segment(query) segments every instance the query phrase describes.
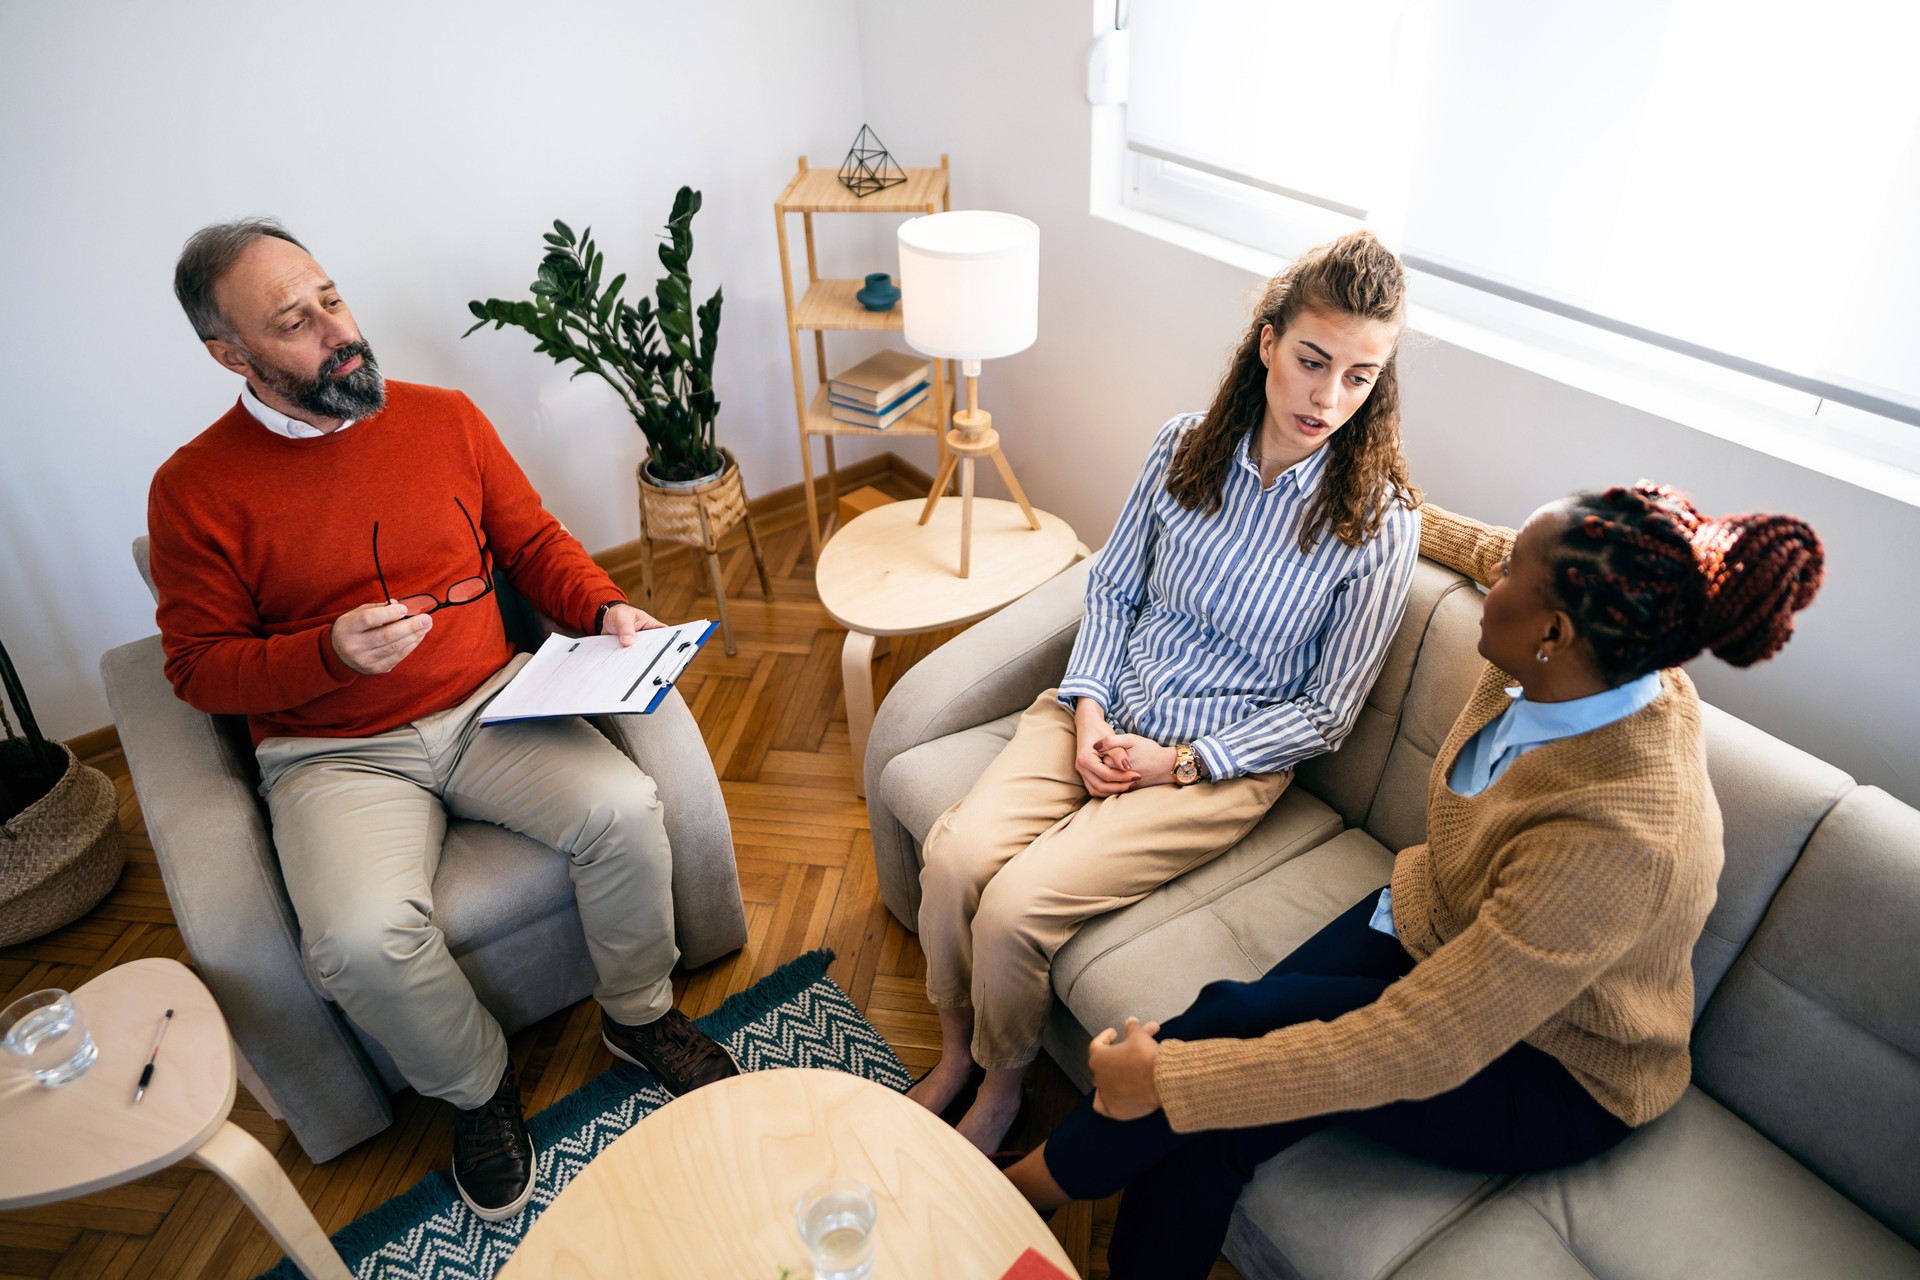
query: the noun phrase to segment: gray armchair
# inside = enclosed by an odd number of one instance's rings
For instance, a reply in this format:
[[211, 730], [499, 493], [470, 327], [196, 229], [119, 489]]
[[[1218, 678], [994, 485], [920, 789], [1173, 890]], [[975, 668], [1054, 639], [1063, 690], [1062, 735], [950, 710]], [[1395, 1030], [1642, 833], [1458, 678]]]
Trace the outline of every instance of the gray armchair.
[[[390, 1092], [403, 1085], [388, 1055], [327, 998], [310, 974], [273, 848], [248, 734], [239, 718], [207, 716], [178, 700], [164, 676], [158, 635], [109, 650], [101, 664], [108, 698], [173, 912], [196, 967], [222, 1008], [264, 1106], [287, 1121], [308, 1157], [323, 1162], [391, 1123]], [[509, 1034], [589, 995], [594, 978], [564, 861], [525, 837], [490, 824], [451, 820], [434, 884], [435, 918], [480, 999]], [[697, 966], [741, 947], [747, 936], [730, 827], [717, 777], [697, 724], [677, 691], [651, 715], [598, 718], [592, 723], [656, 780], [673, 849], [676, 935], [684, 965]], [[545, 621], [500, 577], [496, 590], [510, 638], [525, 648], [542, 638]], [[134, 559], [151, 590], [145, 537], [134, 542]]]

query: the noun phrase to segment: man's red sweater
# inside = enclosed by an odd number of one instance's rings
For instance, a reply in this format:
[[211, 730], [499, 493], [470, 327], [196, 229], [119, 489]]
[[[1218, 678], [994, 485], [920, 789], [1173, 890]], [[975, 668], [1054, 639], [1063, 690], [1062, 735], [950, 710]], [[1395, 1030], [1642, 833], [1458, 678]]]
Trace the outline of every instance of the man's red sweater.
[[584, 631], [600, 605], [626, 596], [548, 511], [485, 417], [459, 392], [389, 381], [385, 409], [339, 433], [293, 440], [269, 431], [239, 403], [159, 468], [150, 491], [148, 526], [166, 675], [181, 698], [203, 712], [248, 715], [254, 743], [273, 736], [353, 737], [377, 734], [455, 705], [512, 656], [494, 596], [437, 611], [422, 642], [389, 673], [358, 676], [338, 658], [329, 635], [335, 618], [356, 607], [385, 600], [375, 569], [372, 534], [379, 523], [379, 563], [394, 597], [427, 593], [444, 600], [454, 583], [483, 572], [472, 533], [456, 499], [474, 519], [490, 573], [507, 577], [542, 612]]

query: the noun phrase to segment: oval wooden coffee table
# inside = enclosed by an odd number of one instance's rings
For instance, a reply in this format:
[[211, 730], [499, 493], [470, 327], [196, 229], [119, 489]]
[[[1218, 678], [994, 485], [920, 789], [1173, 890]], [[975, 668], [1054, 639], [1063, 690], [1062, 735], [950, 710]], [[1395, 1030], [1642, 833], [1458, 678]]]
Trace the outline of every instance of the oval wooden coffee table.
[[779, 1069], [744, 1074], [694, 1091], [644, 1118], [587, 1165], [536, 1221], [497, 1280], [725, 1277], [730, 1280], [777, 1280], [785, 1266], [795, 1280], [811, 1275], [794, 1223], [793, 1206], [805, 1190], [829, 1176], [855, 1176], [870, 1185], [878, 1202], [874, 1280], [998, 1280], [1029, 1247], [1072, 1276], [1072, 1264], [1049, 1230], [1002, 1174], [952, 1128], [899, 1093], [850, 1074], [815, 1069]]
[[871, 667], [877, 637], [915, 634], [975, 621], [1018, 599], [1088, 554], [1067, 523], [1048, 512], [1034, 511], [1041, 528], [1031, 528], [1020, 506], [1011, 501], [974, 499], [969, 577], [958, 577], [963, 509], [958, 501], [941, 501], [923, 526], [919, 521], [923, 508], [920, 502], [895, 502], [875, 508], [850, 521], [823, 547], [814, 573], [820, 601], [831, 617], [848, 630], [842, 662], [856, 795], [865, 796], [864, 759], [874, 714]]
[[[235, 1059], [228, 1028], [211, 994], [188, 968], [169, 958], [148, 957], [114, 967], [74, 990], [71, 996], [98, 1048], [98, 1058], [85, 1074], [57, 1088], [42, 1088], [16, 1066], [0, 1070], [0, 1210], [43, 1204], [110, 1188], [192, 1157], [228, 1183], [305, 1275], [321, 1280], [348, 1280], [350, 1274], [274, 1157], [256, 1139], [227, 1119], [236, 1095]], [[174, 1009], [152, 1081], [138, 1106], [133, 1093], [166, 1009]]]

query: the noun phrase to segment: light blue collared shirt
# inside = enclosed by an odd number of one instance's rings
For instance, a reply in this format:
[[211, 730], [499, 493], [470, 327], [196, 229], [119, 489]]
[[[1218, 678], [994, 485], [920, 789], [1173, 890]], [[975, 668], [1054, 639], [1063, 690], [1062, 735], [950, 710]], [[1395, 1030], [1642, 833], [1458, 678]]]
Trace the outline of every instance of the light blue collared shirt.
[[1088, 581], [1085, 616], [1058, 692], [1063, 705], [1087, 695], [1101, 704], [1114, 728], [1165, 743], [1191, 743], [1214, 780], [1288, 769], [1307, 757], [1333, 751], [1351, 730], [1404, 612], [1418, 552], [1419, 513], [1394, 503], [1385, 512], [1377, 535], [1352, 548], [1324, 530], [1309, 553], [1300, 551], [1298, 537], [1329, 457], [1323, 447], [1264, 485], [1242, 438], [1224, 479], [1221, 511], [1211, 515], [1181, 507], [1164, 487], [1168, 466], [1181, 437], [1204, 416], [1191, 413], [1164, 425]]
[[[1556, 703], [1529, 702], [1517, 686], [1504, 690], [1512, 703], [1464, 744], [1449, 775], [1448, 785], [1457, 795], [1475, 797], [1497, 781], [1523, 753], [1547, 743], [1588, 732], [1632, 715], [1657, 699], [1663, 686], [1657, 670], [1619, 686], [1587, 697]], [[1390, 887], [1383, 890], [1369, 924], [1376, 930], [1395, 936]]]

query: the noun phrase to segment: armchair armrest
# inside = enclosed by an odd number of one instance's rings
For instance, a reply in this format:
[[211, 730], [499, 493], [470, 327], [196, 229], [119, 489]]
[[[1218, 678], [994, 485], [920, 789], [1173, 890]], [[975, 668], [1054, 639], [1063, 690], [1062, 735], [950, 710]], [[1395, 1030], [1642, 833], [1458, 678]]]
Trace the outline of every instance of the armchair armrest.
[[308, 1155], [319, 1162], [343, 1150], [390, 1123], [390, 1105], [349, 1028], [309, 984], [301, 958], [300, 936], [247, 763], [209, 717], [179, 701], [163, 676], [160, 637], [153, 636], [111, 650], [102, 657], [101, 672], [131, 776], [175, 918], [199, 976], [213, 993], [246, 1060], [267, 1087]]
[[675, 932], [683, 964], [693, 968], [742, 947], [748, 936], [730, 826], [722, 793], [707, 745], [696, 721], [678, 690], [673, 688], [651, 714], [598, 717], [592, 722], [654, 780], [664, 808], [664, 818], [672, 850]]
[[1094, 560], [1090, 556], [997, 613], [977, 623], [921, 660], [895, 683], [876, 714], [864, 762], [871, 833], [881, 893], [898, 918], [911, 922], [909, 883], [918, 878], [919, 862], [914, 836], [892, 815], [881, 776], [894, 757], [920, 744], [1024, 709], [1040, 692], [1061, 680], [1084, 613], [1085, 586]]

